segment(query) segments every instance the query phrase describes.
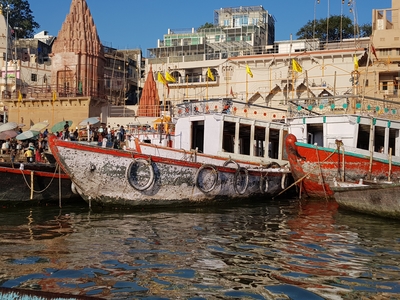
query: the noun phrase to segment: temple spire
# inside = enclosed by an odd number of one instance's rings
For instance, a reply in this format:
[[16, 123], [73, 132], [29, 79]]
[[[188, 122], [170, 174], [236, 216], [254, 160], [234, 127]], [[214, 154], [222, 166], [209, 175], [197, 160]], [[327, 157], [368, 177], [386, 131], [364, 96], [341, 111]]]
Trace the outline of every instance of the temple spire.
[[104, 64], [105, 60], [103, 50], [92, 15], [85, 0], [72, 0], [69, 13], [66, 18], [52, 47], [52, 86], [56, 86], [56, 92], [68, 95], [72, 94], [88, 96], [104, 96], [104, 83], [102, 79], [104, 76]]

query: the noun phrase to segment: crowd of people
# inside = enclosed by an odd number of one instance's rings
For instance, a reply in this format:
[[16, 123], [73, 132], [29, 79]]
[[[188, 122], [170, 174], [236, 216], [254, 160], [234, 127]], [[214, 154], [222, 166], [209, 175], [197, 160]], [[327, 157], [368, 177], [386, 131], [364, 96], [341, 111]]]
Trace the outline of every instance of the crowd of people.
[[[89, 124], [85, 127], [80, 129], [77, 127], [73, 130], [70, 129], [70, 125], [67, 120], [64, 126], [64, 129], [53, 133], [60, 139], [74, 141], [87, 141], [91, 143], [94, 142], [103, 147], [110, 147], [118, 149], [122, 148], [126, 139], [126, 131], [124, 126], [117, 124], [116, 128], [112, 128], [111, 125], [105, 126], [106, 125], [94, 126]], [[47, 138], [50, 133], [46, 128], [44, 132], [39, 134], [39, 136], [28, 140], [18, 140], [15, 138], [10, 138], [4, 141], [0, 141], [1, 147], [0, 146], [1, 151], [0, 160], [4, 161], [4, 157], [9, 157], [12, 162], [25, 160], [27, 163], [40, 162], [44, 162], [45, 160], [44, 152], [48, 150]]]
[[95, 142], [100, 146], [107, 147], [122, 148], [121, 142], [122, 143], [126, 140], [126, 131], [124, 126], [117, 124], [117, 128], [111, 128], [111, 125], [105, 126], [101, 125], [97, 127], [87, 124], [87, 126], [80, 129], [77, 126], [74, 131], [70, 130], [67, 122], [63, 131], [56, 132], [56, 136], [60, 139], [74, 141], [82, 141]]
[[1, 148], [1, 158], [4, 162], [4, 157], [9, 157], [11, 162], [20, 161], [20, 162], [25, 161], [29, 163], [38, 162], [45, 162], [44, 152], [47, 148], [47, 139], [40, 137], [39, 139], [33, 140], [20, 141], [13, 138], [8, 139], [2, 143]]

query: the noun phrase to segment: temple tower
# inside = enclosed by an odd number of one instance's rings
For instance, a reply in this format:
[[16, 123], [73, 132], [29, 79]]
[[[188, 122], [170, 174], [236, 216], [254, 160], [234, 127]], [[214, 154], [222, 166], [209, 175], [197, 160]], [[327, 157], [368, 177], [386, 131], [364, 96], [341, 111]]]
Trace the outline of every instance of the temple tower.
[[60, 97], [76, 95], [104, 98], [104, 68], [105, 60], [102, 46], [91, 13], [85, 0], [72, 0], [70, 11], [64, 22], [52, 49], [52, 80], [51, 84]]

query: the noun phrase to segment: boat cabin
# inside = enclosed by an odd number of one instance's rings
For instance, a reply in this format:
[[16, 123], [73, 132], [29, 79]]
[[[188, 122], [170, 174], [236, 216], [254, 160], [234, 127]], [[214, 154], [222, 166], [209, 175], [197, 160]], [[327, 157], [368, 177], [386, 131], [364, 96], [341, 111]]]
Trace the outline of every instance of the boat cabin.
[[[204, 101], [185, 102], [176, 106], [173, 112], [174, 117], [170, 132], [161, 132], [162, 126], [153, 138], [140, 139], [161, 146], [168, 146], [177, 150], [192, 151], [234, 160], [249, 161], [261, 164], [275, 162], [281, 165], [288, 163], [284, 145], [285, 138], [288, 133], [288, 129], [284, 119], [274, 121], [268, 120], [260, 107], [260, 114], [254, 114], [254, 108], [242, 102], [236, 103], [230, 99]], [[247, 116], [243, 114], [244, 110], [248, 112]]]
[[290, 133], [294, 134], [299, 142], [330, 148], [337, 148], [336, 141], [341, 141], [345, 150], [368, 155], [373, 152], [375, 157], [391, 155], [400, 157], [400, 123], [399, 121], [373, 117], [369, 116], [351, 115], [324, 115], [322, 116], [311, 116], [299, 117], [287, 120], [290, 126]]

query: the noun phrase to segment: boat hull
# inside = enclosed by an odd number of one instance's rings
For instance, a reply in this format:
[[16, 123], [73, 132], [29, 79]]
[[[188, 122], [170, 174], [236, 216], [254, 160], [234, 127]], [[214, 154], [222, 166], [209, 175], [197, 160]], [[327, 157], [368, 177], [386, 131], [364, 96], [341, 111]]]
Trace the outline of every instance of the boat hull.
[[400, 184], [389, 183], [375, 184], [371, 184], [365, 185], [355, 184], [343, 186], [333, 186], [332, 189], [334, 193], [336, 202], [337, 202], [340, 208], [363, 213], [384, 217], [400, 219], [400, 200], [398, 196], [400, 192]]
[[345, 151], [321, 147], [304, 143], [299, 143], [293, 134], [289, 134], [286, 138], [286, 148], [293, 178], [298, 184], [302, 193], [310, 197], [317, 198], [334, 198], [334, 193], [331, 187], [334, 181], [357, 182], [361, 179], [365, 180], [370, 179], [377, 179], [378, 181], [387, 180], [390, 172], [390, 176], [392, 180], [398, 180], [400, 177], [400, 166], [394, 163], [390, 166], [388, 160], [380, 159], [375, 159], [371, 160], [369, 156]]
[[142, 154], [132, 151], [128, 151], [106, 148], [59, 140], [51, 136], [49, 143], [53, 155], [70, 177], [81, 195], [91, 206], [110, 207], [123, 207], [184, 205], [188, 204], [195, 205], [243, 199], [252, 196], [272, 197], [276, 195], [286, 187], [290, 172], [275, 169], [247, 169], [213, 165]]
[[83, 201], [79, 195], [72, 192], [71, 187], [72, 182], [67, 175], [63, 173], [59, 173], [55, 165], [41, 164], [24, 164], [22, 170], [20, 163], [13, 164], [9, 163], [0, 163], [0, 180], [2, 188], [0, 190], [0, 204], [3, 206], [11, 205], [34, 204], [47, 204], [52, 202], [65, 201]]

